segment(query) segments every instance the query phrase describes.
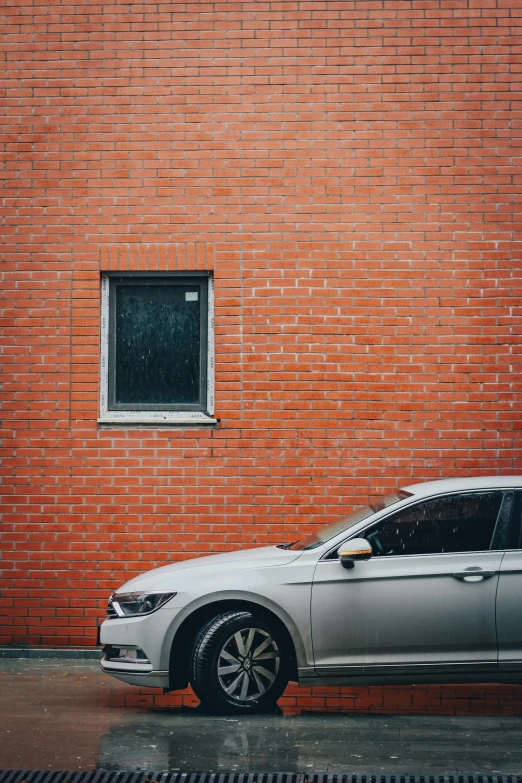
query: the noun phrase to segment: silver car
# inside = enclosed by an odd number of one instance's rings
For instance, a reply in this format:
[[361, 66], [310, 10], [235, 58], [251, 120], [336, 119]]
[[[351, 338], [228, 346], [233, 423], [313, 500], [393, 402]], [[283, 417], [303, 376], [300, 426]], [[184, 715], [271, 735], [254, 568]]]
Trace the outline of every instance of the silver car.
[[522, 476], [447, 480], [407, 486], [346, 516], [340, 522], [295, 542], [193, 559], [158, 568], [132, 579], [111, 596], [99, 639], [104, 646], [103, 671], [128, 683], [163, 688], [165, 692], [184, 688], [190, 683], [200, 700], [210, 709], [222, 712], [254, 712], [272, 707], [291, 679], [305, 685], [334, 685], [463, 682], [522, 682], [522, 542], [521, 538]]

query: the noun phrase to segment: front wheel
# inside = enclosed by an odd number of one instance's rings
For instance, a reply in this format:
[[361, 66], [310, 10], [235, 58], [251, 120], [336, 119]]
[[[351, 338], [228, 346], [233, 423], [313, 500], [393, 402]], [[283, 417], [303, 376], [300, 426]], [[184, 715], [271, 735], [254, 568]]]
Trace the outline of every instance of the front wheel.
[[201, 629], [196, 639], [193, 652], [191, 684], [202, 704], [214, 711], [227, 712], [258, 712], [272, 709], [288, 683], [288, 651], [280, 630], [270, 620], [255, 616], [247, 611], [229, 611], [215, 618]]

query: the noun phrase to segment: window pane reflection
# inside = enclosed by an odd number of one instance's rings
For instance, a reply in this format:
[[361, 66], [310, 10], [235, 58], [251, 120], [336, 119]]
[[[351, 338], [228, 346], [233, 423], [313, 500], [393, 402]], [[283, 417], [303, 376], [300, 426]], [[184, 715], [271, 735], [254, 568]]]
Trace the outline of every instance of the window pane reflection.
[[199, 285], [151, 285], [146, 283], [142, 285], [129, 285], [121, 284], [116, 286], [115, 319], [116, 332], [115, 343], [115, 402], [121, 404], [183, 404], [198, 403], [200, 399], [200, 309], [202, 305]]
[[476, 551], [483, 551], [490, 548], [503, 494], [498, 491], [447, 496], [420, 503], [389, 518], [366, 535], [376, 556], [411, 555]]

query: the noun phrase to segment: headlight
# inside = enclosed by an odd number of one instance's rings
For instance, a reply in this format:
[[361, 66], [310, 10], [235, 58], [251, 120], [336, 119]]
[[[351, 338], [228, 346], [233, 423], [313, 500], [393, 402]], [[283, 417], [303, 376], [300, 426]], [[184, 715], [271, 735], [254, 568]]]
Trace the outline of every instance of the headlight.
[[117, 616], [121, 617], [126, 616], [132, 616], [150, 614], [158, 609], [174, 596], [176, 592], [133, 592], [129, 593], [114, 593], [109, 600], [109, 604], [116, 612]]

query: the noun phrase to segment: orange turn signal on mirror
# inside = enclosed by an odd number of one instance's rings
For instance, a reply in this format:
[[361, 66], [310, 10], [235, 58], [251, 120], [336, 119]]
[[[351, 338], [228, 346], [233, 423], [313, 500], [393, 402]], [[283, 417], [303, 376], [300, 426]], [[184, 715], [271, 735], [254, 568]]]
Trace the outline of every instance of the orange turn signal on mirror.
[[372, 556], [372, 549], [360, 549], [358, 550], [344, 550], [339, 552], [339, 557], [351, 557]]

